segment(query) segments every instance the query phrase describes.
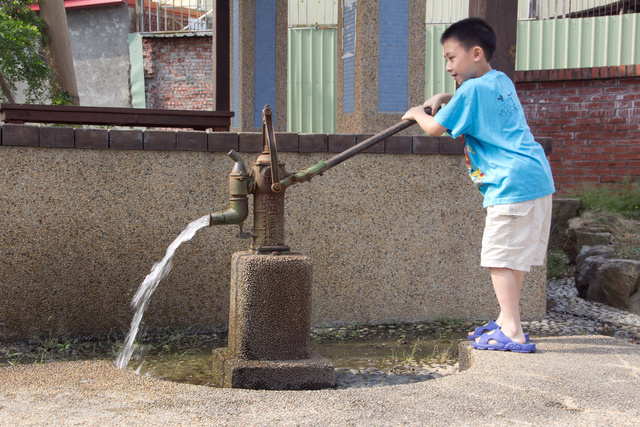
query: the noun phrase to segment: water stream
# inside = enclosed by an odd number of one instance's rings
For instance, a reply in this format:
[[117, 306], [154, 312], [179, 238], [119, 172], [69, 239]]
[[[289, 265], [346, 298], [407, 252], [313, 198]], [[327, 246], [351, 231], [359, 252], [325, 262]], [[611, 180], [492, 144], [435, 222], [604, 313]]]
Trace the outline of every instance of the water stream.
[[171, 260], [176, 250], [181, 244], [190, 240], [195, 234], [200, 229], [210, 225], [210, 216], [207, 215], [190, 223], [169, 246], [163, 259], [155, 264], [140, 286], [131, 303], [131, 307], [135, 312], [128, 335], [126, 336], [123, 348], [120, 352], [116, 361], [116, 366], [121, 369], [125, 369], [134, 351], [134, 342], [137, 335], [140, 323], [147, 307], [151, 296], [159, 283], [171, 270], [172, 264]]

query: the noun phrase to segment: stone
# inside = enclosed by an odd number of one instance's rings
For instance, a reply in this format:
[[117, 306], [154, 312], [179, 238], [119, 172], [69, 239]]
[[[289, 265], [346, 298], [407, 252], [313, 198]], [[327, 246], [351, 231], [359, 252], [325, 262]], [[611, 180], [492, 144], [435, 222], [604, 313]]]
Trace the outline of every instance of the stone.
[[411, 154], [412, 150], [413, 138], [412, 136], [400, 136], [396, 135], [390, 137], [385, 140], [384, 147], [386, 153], [399, 154]]
[[594, 246], [583, 246], [575, 260], [576, 271], [580, 270], [582, 267], [586, 258], [593, 256], [600, 256], [606, 258], [616, 258], [615, 251], [611, 245], [596, 245]]
[[231, 150], [239, 151], [239, 138], [237, 133], [233, 132], [213, 132], [208, 134], [208, 151], [215, 152], [228, 152]]
[[149, 150], [172, 151], [176, 150], [176, 132], [172, 131], [148, 130], [143, 132], [143, 145], [145, 150]]
[[298, 133], [292, 132], [276, 132], [275, 135], [277, 151], [280, 152], [299, 152], [299, 140]]
[[113, 129], [109, 131], [109, 149], [135, 150], [143, 150], [143, 131], [134, 129], [130, 130]]
[[[629, 311], [635, 314], [640, 315], [640, 290], [637, 290], [634, 294], [630, 296], [629, 301]], [[640, 333], [638, 333], [636, 338], [640, 340]]]
[[190, 131], [177, 131], [176, 134], [176, 150], [195, 151], [207, 151], [208, 145], [208, 135], [206, 132]]
[[578, 254], [583, 246], [607, 245], [611, 244], [611, 233], [607, 232], [595, 232], [584, 230], [576, 230], [576, 247]]
[[440, 137], [422, 136], [413, 136], [413, 140], [412, 152], [418, 154], [440, 154]]
[[576, 276], [575, 285], [579, 296], [585, 300], [606, 303], [607, 300], [598, 277], [597, 274], [599, 267], [607, 262], [606, 258], [599, 256], [592, 256], [585, 259], [582, 267], [580, 270], [576, 270]]
[[446, 138], [441, 138], [440, 149], [440, 154], [445, 155], [463, 155], [465, 152], [465, 146], [464, 142], [462, 138], [458, 138], [454, 139], [444, 137]]
[[39, 146], [39, 127], [37, 126], [14, 124], [7, 124], [2, 125], [2, 144], [7, 146], [11, 145], [16, 146]]
[[575, 264], [577, 255], [579, 253], [576, 248], [576, 228], [571, 227], [571, 222], [566, 232], [566, 239], [561, 247], [563, 251], [569, 259], [569, 264]]
[[109, 149], [109, 130], [104, 129], [75, 128], [75, 148], [101, 149]]
[[263, 148], [262, 133], [238, 133], [238, 143], [239, 151], [244, 152], [262, 152]]
[[627, 310], [630, 307], [629, 298], [633, 293], [637, 291], [640, 283], [640, 261], [618, 259], [609, 260], [597, 269], [597, 277], [600, 283], [608, 304], [614, 307]]
[[43, 126], [39, 128], [39, 143], [40, 147], [65, 148], [73, 148], [75, 144], [74, 133], [74, 129], [71, 127], [51, 127]]
[[352, 134], [328, 134], [328, 152], [342, 152], [356, 145], [356, 135]]
[[567, 239], [567, 231], [570, 220], [578, 215], [578, 211], [580, 206], [580, 199], [574, 199], [554, 198], [552, 206], [552, 221], [550, 237], [550, 243], [558, 247], [563, 247]]
[[611, 236], [604, 225], [596, 224], [587, 224], [583, 218], [577, 217], [569, 220], [568, 227], [566, 233], [566, 239], [561, 248], [569, 258], [570, 263], [574, 264], [582, 246], [609, 245]]
[[328, 148], [328, 138], [327, 134], [321, 134], [315, 133], [311, 134], [304, 134], [300, 133], [298, 137], [299, 141], [299, 150], [301, 153], [318, 152], [326, 152]]
[[309, 328], [311, 315], [312, 260], [301, 254], [271, 255], [263, 255], [246, 252], [237, 252], [232, 256], [231, 298], [228, 342], [236, 357], [251, 360], [289, 360], [304, 359], [308, 357], [310, 348]]

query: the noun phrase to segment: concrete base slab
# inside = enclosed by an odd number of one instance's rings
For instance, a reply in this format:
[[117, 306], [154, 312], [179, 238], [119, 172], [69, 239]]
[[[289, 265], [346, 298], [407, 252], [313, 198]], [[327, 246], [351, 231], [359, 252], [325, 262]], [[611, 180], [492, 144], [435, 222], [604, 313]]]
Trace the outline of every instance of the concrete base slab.
[[323, 357], [311, 350], [309, 359], [291, 360], [245, 360], [232, 357], [230, 348], [213, 349], [213, 369], [216, 376], [216, 382], [223, 387], [234, 388], [272, 390], [306, 390], [335, 387], [335, 374], [333, 364]]

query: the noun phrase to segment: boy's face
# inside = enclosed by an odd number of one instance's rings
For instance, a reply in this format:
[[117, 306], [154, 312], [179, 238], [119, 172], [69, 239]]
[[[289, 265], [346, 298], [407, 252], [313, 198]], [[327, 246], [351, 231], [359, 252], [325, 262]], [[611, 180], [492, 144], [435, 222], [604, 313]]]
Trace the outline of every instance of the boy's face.
[[446, 62], [446, 70], [455, 80], [458, 85], [470, 79], [479, 77], [487, 72], [486, 67], [488, 64], [484, 58], [484, 52], [479, 46], [475, 46], [467, 50], [456, 38], [448, 38], [443, 44], [443, 49]]

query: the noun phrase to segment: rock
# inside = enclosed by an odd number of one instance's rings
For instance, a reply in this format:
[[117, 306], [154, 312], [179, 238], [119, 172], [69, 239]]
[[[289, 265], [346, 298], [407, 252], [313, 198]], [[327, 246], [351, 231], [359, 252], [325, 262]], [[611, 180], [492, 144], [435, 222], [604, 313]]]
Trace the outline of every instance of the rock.
[[[640, 315], [640, 290], [637, 290], [629, 299], [629, 311], [636, 314]], [[639, 332], [636, 338], [640, 340], [640, 334]]]
[[576, 249], [578, 254], [583, 246], [587, 246], [610, 245], [611, 233], [604, 231], [595, 231], [579, 229], [576, 232]]
[[578, 255], [575, 260], [575, 265], [576, 271], [581, 269], [586, 258], [593, 256], [598, 256], [606, 258], [615, 258], [616, 256], [614, 249], [611, 245], [596, 245], [594, 246], [582, 246]]
[[592, 256], [585, 259], [581, 268], [576, 270], [575, 286], [580, 297], [589, 301], [592, 301], [604, 303], [607, 301], [597, 274], [599, 268], [609, 260], [601, 256]]
[[571, 222], [570, 225], [566, 232], [567, 236], [563, 246], [560, 246], [569, 259], [570, 264], [574, 264], [578, 253], [576, 249], [576, 229], [571, 227]]
[[607, 245], [610, 243], [611, 235], [605, 226], [583, 218], [578, 217], [570, 220], [568, 226], [566, 233], [567, 236], [562, 249], [569, 258], [571, 264], [575, 263], [576, 258], [583, 246]]
[[567, 239], [567, 230], [570, 219], [571, 219], [577, 216], [580, 205], [580, 199], [566, 199], [554, 198], [552, 206], [552, 221], [550, 239], [551, 243], [558, 247], [563, 247]]
[[632, 294], [637, 291], [640, 283], [640, 261], [617, 259], [609, 260], [597, 269], [597, 275], [608, 304], [614, 307], [624, 309], [629, 309], [630, 305], [629, 299]]

